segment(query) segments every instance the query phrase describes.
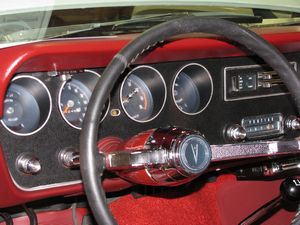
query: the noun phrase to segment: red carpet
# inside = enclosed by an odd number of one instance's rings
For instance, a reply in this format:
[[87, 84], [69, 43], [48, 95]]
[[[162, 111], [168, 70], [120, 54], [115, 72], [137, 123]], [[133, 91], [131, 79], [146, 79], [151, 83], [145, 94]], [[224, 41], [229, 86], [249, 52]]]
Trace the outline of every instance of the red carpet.
[[[111, 204], [110, 207], [115, 217], [118, 221], [119, 225], [213, 225], [235, 225], [259, 207], [279, 194], [279, 190], [280, 180], [267, 182], [261, 181], [236, 181], [235, 177], [231, 175], [223, 175], [218, 178], [216, 182], [205, 184], [203, 187], [196, 189], [192, 186], [185, 186], [182, 190], [190, 190], [190, 193], [178, 198], [181, 193], [177, 190], [169, 191], [168, 196], [162, 197], [154, 197], [148, 196], [136, 199], [129, 195], [124, 196]], [[37, 213], [39, 225], [73, 225], [72, 212], [70, 208], [62, 211], [50, 211]], [[288, 212], [284, 210], [280, 210], [262, 225], [289, 225], [291, 220], [294, 216], [295, 212]], [[77, 208], [77, 218], [78, 224], [82, 224], [82, 218], [90, 212], [85, 208]], [[14, 225], [29, 225], [28, 216], [23, 216], [14, 219]], [[0, 225], [4, 225], [4, 223], [0, 223]], [[193, 189], [197, 191], [191, 191]]]
[[[173, 193], [168, 193], [172, 198], [147, 196], [136, 199], [129, 195], [122, 197], [109, 205], [112, 211], [114, 216], [120, 225], [222, 225], [235, 225], [248, 216], [255, 210], [279, 194], [280, 180], [266, 182], [264, 181], [237, 181], [234, 175], [225, 175], [218, 177], [217, 182], [208, 183], [190, 194], [180, 197]], [[293, 217], [295, 212], [288, 212], [282, 209], [268, 220], [262, 223], [264, 225], [288, 225]], [[184, 188], [190, 190], [188, 186]]]
[[217, 225], [221, 224], [217, 205], [216, 195], [217, 187], [221, 182], [215, 182], [213, 183], [208, 183], [198, 190], [185, 196], [177, 198], [167, 198], [147, 196], [141, 198], [135, 199], [130, 195], [125, 196], [111, 204], [110, 207], [115, 217], [120, 225], [188, 225]]

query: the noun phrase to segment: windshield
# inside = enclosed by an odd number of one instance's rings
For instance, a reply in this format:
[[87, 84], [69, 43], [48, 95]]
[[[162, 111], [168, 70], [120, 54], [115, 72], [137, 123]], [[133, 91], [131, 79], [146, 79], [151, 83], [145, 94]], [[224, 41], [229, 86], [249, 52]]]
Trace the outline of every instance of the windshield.
[[128, 1], [100, 0], [102, 1], [92, 0], [83, 1], [81, 0], [30, 0], [24, 1], [16, 0], [12, 0], [3, 4], [0, 10], [0, 47], [29, 42], [57, 38], [87, 37], [96, 36], [113, 36], [130, 33], [137, 33], [165, 21], [178, 17], [189, 15], [208, 17], [214, 17], [226, 19], [234, 21], [248, 27], [256, 27], [298, 25], [300, 22], [300, 1], [296, 0], [287, 0], [283, 1], [273, 0], [254, 0], [250, 1], [238, 0], [222, 0], [209, 2], [200, 0], [178, 1], [179, 0], [166, 1], [134, 0]]

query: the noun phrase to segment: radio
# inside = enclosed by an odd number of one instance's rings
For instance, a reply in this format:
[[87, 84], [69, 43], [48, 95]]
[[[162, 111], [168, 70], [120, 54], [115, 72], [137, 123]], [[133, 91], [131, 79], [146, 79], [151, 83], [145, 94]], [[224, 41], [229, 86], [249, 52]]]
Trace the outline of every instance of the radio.
[[286, 131], [290, 130], [294, 131], [296, 130], [300, 130], [300, 119], [295, 116], [290, 116], [286, 118], [280, 113], [271, 113], [273, 114], [268, 114], [252, 116], [242, 118], [240, 124], [234, 124], [230, 126], [225, 129], [225, 135], [227, 140], [235, 142], [244, 140], [245, 139], [251, 140], [256, 139], [262, 139], [275, 137], [283, 135]]
[[241, 120], [241, 126], [245, 129], [247, 136], [248, 139], [255, 139], [263, 137], [269, 137], [278, 136], [284, 134], [284, 119], [282, 114], [280, 113], [273, 113], [275, 114], [270, 114], [254, 116], [246, 117]]

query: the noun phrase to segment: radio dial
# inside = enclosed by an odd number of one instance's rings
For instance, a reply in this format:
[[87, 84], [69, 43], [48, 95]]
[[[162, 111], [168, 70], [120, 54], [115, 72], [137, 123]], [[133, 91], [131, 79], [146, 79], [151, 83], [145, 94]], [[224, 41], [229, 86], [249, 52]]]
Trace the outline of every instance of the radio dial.
[[290, 116], [286, 119], [285, 124], [287, 129], [292, 130], [299, 130], [300, 128], [300, 119], [298, 117], [294, 116]]

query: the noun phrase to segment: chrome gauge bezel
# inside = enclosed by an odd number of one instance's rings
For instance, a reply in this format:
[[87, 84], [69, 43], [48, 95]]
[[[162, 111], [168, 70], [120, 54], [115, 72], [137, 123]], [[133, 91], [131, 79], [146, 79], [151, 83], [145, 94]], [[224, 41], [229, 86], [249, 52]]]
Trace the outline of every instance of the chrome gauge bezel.
[[[45, 84], [39, 79], [33, 76], [29, 75], [18, 75], [11, 80], [11, 83], [19, 79], [32, 79], [39, 83], [41, 86], [46, 92], [48, 97], [49, 103], [49, 108], [48, 113], [45, 120], [38, 128], [31, 132], [25, 133], [20, 133], [12, 130], [6, 125], [2, 119], [1, 118], [1, 123], [4, 127], [6, 129], [11, 133], [18, 136], [28, 136], [36, 134], [38, 132], [43, 129], [49, 120], [51, 115], [52, 109], [52, 98], [49, 90]], [[7, 90], [8, 92], [8, 89]]]
[[[58, 99], [58, 108], [61, 116], [66, 123], [73, 128], [78, 129], [76, 130], [80, 130], [83, 128], [76, 126], [66, 119], [60, 106], [61, 104], [61, 97], [63, 89], [64, 88], [66, 84], [69, 80], [67, 80], [63, 82], [59, 90]], [[110, 105], [110, 97], [108, 100], [108, 105], [104, 115], [103, 116], [100, 122], [102, 122], [105, 118], [107, 115], [109, 111]], [[100, 79], [101, 75], [100, 74], [92, 70], [85, 69], [84, 72], [86, 73], [90, 73], [99, 77]]]
[[[159, 113], [160, 114], [164, 107], [166, 102], [167, 96], [167, 88], [166, 83], [163, 77], [159, 71], [153, 67], [151, 66], [146, 65], [142, 65], [136, 67], [129, 72], [123, 80], [121, 86], [119, 94], [120, 102], [121, 105], [123, 110], [128, 117], [129, 118], [134, 121], [140, 123], [146, 123], [151, 121], [158, 117]], [[141, 68], [146, 68], [152, 70], [158, 76], [160, 81], [163, 86], [164, 98], [162, 103], [158, 111], [148, 119], [146, 120], [139, 120], [135, 118], [132, 117], [127, 111], [122, 101], [122, 97], [123, 89], [125, 83], [129, 76], [133, 74], [136, 70], [143, 69]], [[141, 76], [137, 76], [142, 79], [144, 78]], [[155, 105], [156, 103], [154, 102], [153, 104]]]
[[[207, 108], [211, 101], [213, 94], [214, 89], [213, 86], [213, 81], [210, 73], [207, 69], [207, 68], [202, 65], [198, 63], [189, 63], [180, 68], [178, 72], [176, 74], [173, 80], [172, 87], [172, 98], [174, 103], [178, 110], [184, 114], [191, 116], [199, 114], [205, 110]], [[200, 69], [205, 71], [207, 76], [208, 76], [210, 82], [211, 90], [207, 103], [202, 107], [200, 107], [198, 111], [191, 113], [192, 112], [187, 112], [181, 109], [176, 102], [174, 91], [175, 84], [178, 77], [182, 71], [191, 66], [198, 66]], [[187, 74], [189, 77], [193, 79], [189, 74]], [[198, 90], [201, 88], [197, 86]]]

